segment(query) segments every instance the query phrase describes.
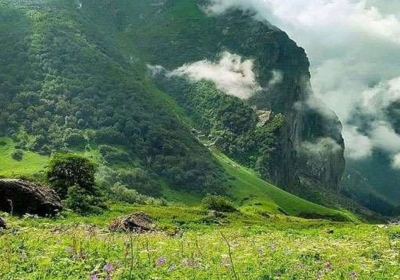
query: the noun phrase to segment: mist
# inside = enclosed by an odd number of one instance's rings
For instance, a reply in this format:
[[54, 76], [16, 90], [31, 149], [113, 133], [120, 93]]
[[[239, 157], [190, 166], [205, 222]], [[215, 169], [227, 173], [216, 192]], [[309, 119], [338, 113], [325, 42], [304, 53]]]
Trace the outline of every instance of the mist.
[[[339, 117], [344, 127], [343, 133], [346, 145], [346, 157], [354, 159], [362, 159], [371, 156], [373, 149], [378, 148], [383, 149], [392, 155], [393, 167], [399, 167], [400, 137], [395, 133], [384, 110], [400, 98], [400, 1], [388, 0], [371, 0], [367, 1], [355, 0], [312, 0], [308, 1], [300, 0], [214, 0], [207, 9], [208, 13], [216, 15], [225, 11], [230, 8], [250, 9], [257, 13], [256, 17], [261, 20], [266, 20], [287, 32], [289, 36], [305, 49], [310, 60], [311, 65], [312, 83], [315, 96], [323, 100]], [[360, 120], [370, 119], [367, 130], [361, 126]]]
[[[206, 60], [195, 62], [190, 64], [186, 64], [174, 70], [167, 75], [172, 76], [184, 76], [193, 81], [207, 80], [214, 82], [217, 88], [227, 94], [238, 97], [242, 99], [247, 99], [253, 95], [256, 91], [261, 89], [260, 85], [256, 82], [256, 76], [253, 70], [253, 60], [244, 60], [238, 55], [227, 52], [223, 52], [218, 62], [214, 62]], [[278, 72], [274, 73], [273, 78], [269, 83], [271, 87], [282, 79]]]

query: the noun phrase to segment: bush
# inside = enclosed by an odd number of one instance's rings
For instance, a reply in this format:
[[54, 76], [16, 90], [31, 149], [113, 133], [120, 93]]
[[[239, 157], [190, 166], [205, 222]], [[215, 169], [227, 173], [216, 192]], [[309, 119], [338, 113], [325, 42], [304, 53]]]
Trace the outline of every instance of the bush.
[[107, 145], [99, 145], [99, 150], [104, 159], [109, 163], [113, 164], [124, 163], [130, 161], [130, 157], [128, 153]]
[[223, 212], [234, 212], [238, 211], [235, 207], [232, 202], [229, 201], [225, 198], [224, 197], [207, 194], [203, 199], [202, 202], [203, 209], [204, 208], [208, 210], [213, 210]]
[[144, 194], [148, 196], [152, 196], [156, 197], [161, 195], [162, 186], [154, 179], [152, 174], [145, 170], [138, 168], [134, 169], [122, 170], [118, 173], [117, 177], [118, 181], [119, 181], [126, 185], [131, 189], [135, 189], [140, 193]]
[[64, 137], [64, 142], [68, 144], [68, 146], [78, 148], [82, 148], [85, 146], [86, 142], [86, 140], [82, 133], [76, 132], [72, 132], [70, 133]]
[[47, 174], [47, 178], [53, 188], [59, 194], [61, 198], [65, 200], [65, 205], [69, 208], [80, 214], [98, 213], [102, 212], [102, 208], [106, 208], [101, 195], [95, 183], [95, 177], [94, 177], [96, 169], [95, 164], [83, 157], [72, 154], [57, 154], [51, 159]]
[[113, 185], [115, 186], [110, 188], [110, 198], [117, 201], [124, 202], [132, 204], [153, 205], [163, 206], [167, 205], [167, 204], [166, 200], [162, 199], [155, 198], [138, 193], [136, 190], [127, 188], [128, 187], [118, 182]]
[[49, 167], [46, 175], [50, 184], [53, 188], [60, 196], [63, 200], [67, 197], [68, 189], [73, 186], [78, 186], [91, 194], [96, 194], [95, 175], [96, 168], [94, 163], [84, 157], [72, 154], [56, 154], [50, 161]]
[[65, 206], [70, 209], [80, 214], [100, 214], [106, 207], [103, 200], [99, 196], [90, 194], [84, 189], [78, 186], [73, 186], [68, 189], [67, 198], [65, 201]]
[[23, 151], [21, 150], [17, 150], [12, 153], [12, 158], [17, 161], [21, 161], [23, 158]]
[[138, 204], [145, 204], [145, 196], [141, 195], [137, 191], [132, 189], [129, 189], [124, 185], [123, 184], [116, 182], [113, 187], [110, 188], [110, 198], [117, 201], [125, 202], [133, 204], [137, 203]]

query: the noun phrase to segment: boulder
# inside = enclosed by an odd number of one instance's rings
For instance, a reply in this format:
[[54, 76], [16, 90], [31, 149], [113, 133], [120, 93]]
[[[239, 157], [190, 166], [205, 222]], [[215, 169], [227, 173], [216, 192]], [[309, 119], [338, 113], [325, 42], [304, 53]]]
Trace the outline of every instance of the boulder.
[[109, 226], [109, 230], [113, 231], [136, 232], [144, 232], [153, 231], [156, 229], [156, 225], [153, 222], [151, 218], [144, 213], [142, 212], [138, 212], [133, 214], [119, 218], [111, 222]]
[[5, 221], [0, 217], [0, 229], [6, 229], [7, 227], [7, 225]]
[[9, 213], [22, 215], [27, 214], [35, 214], [41, 216], [50, 216], [55, 214], [62, 210], [62, 207], [60, 198], [55, 191], [47, 187], [16, 179], [0, 179], [0, 210]]

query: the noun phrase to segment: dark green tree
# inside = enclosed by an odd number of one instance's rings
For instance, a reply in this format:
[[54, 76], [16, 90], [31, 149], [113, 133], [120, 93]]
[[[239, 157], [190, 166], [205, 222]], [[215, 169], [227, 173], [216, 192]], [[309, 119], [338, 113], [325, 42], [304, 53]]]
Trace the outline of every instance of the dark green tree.
[[95, 176], [96, 168], [95, 164], [86, 158], [78, 155], [66, 153], [68, 154], [57, 154], [52, 157], [47, 172], [47, 179], [55, 191], [59, 194], [62, 199], [66, 198], [70, 187], [77, 186], [89, 194], [95, 195], [97, 191], [95, 181]]

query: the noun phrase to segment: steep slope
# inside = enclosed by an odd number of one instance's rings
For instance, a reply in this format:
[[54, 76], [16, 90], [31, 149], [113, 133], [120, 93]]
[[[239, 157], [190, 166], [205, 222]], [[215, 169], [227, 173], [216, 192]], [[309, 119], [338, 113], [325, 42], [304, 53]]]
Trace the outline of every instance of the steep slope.
[[[120, 182], [149, 195], [161, 195], [173, 191], [203, 194], [208, 192], [238, 194], [239, 190], [231, 191], [230, 172], [203, 144], [215, 146], [240, 163], [257, 171], [263, 178], [295, 193], [306, 197], [308, 190], [322, 185], [334, 193], [344, 168], [343, 145], [338, 120], [330, 113], [323, 114], [307, 106], [309, 95], [309, 64], [304, 50], [300, 48], [283, 32], [267, 23], [254, 20], [252, 13], [234, 10], [220, 16], [210, 16], [203, 11], [207, 1], [194, 2], [179, 0], [157, 1], [95, 0], [75, 1], [20, 1], [0, 0], [0, 37], [8, 39], [0, 41], [1, 52], [0, 57], [1, 135], [13, 138], [17, 150], [10, 150], [10, 138], [3, 138], [8, 152], [22, 154], [21, 164], [28, 159], [30, 163], [42, 162], [51, 152], [73, 150], [95, 158], [102, 166], [100, 176], [104, 186]], [[257, 86], [245, 100], [227, 94], [210, 80], [193, 81], [182, 75], [170, 76], [170, 72], [183, 66], [202, 61], [217, 63], [228, 52], [246, 63], [251, 60]], [[2, 168], [2, 174], [10, 174], [10, 169]], [[33, 168], [21, 172], [28, 175]], [[31, 153], [42, 155], [34, 158]]]
[[[3, 134], [10, 136], [17, 142], [20, 149], [26, 149], [44, 154], [67, 149], [83, 150], [91, 145], [99, 148], [104, 157], [112, 163], [124, 160], [128, 168], [126, 177], [146, 177], [150, 182], [157, 177], [163, 178], [170, 186], [222, 192], [223, 171], [212, 158], [210, 153], [195, 139], [163, 102], [156, 91], [144, 76], [144, 66], [140, 64], [131, 65], [119, 53], [112, 38], [99, 32], [96, 26], [80, 23], [75, 1], [46, 1], [28, 2], [2, 1], [1, 17], [2, 21], [0, 36], [7, 39], [1, 41], [0, 81], [2, 97], [1, 108], [2, 114], [0, 120]], [[140, 187], [142, 192], [158, 194], [161, 188], [154, 184]], [[109, 145], [125, 147], [121, 153]]]
[[[276, 183], [280, 186], [295, 192], [299, 190], [300, 181], [304, 179], [308, 185], [315, 181], [336, 191], [338, 187], [338, 183], [344, 171], [343, 142], [341, 135], [341, 126], [336, 116], [327, 109], [323, 114], [307, 105], [310, 94], [308, 60], [303, 49], [299, 48], [286, 34], [267, 23], [254, 20], [252, 13], [232, 10], [222, 15], [205, 17], [202, 7], [208, 3], [204, 1], [193, 2], [181, 1], [161, 1], [158, 5], [146, 4], [139, 0], [139, 6], [125, 3], [124, 9], [115, 9], [117, 15], [115, 19], [118, 23], [120, 35], [126, 38], [126, 45], [135, 46], [151, 65], [160, 65], [169, 70], [173, 70], [183, 65], [206, 60], [211, 63], [217, 63], [223, 53], [228, 52], [253, 61], [257, 81], [261, 88], [244, 104], [249, 107], [238, 113], [239, 101], [235, 101], [228, 97], [220, 97], [224, 102], [215, 103], [215, 96], [219, 93], [204, 93], [204, 84], [200, 83], [198, 92], [204, 95], [196, 103], [204, 101], [213, 106], [220, 104], [218, 109], [228, 108], [225, 116], [228, 120], [221, 125], [208, 124], [208, 129], [230, 131], [222, 136], [220, 148], [229, 153], [238, 144], [231, 141], [240, 136], [247, 142], [249, 135], [260, 134], [253, 128], [257, 120], [256, 113], [262, 111], [271, 112], [275, 115], [283, 114], [285, 120], [280, 129], [275, 131], [275, 143], [251, 147], [241, 147], [242, 152], [233, 152], [229, 154], [250, 167], [257, 168], [256, 161], [260, 164], [259, 169], [265, 178]], [[204, 110], [204, 103], [197, 107], [189, 103], [198, 96], [191, 95], [189, 91], [196, 91], [192, 81], [187, 85], [182, 85], [184, 81], [169, 77], [162, 85], [158, 75], [159, 86], [173, 96], [191, 113], [209, 122], [210, 110]], [[275, 73], [281, 74], [281, 80], [272, 85]], [[241, 123], [232, 116], [236, 114], [241, 116]], [[207, 131], [207, 125], [202, 121], [201, 126]], [[229, 127], [232, 122], [238, 127], [233, 129]], [[255, 106], [257, 112], [252, 112], [250, 106]], [[237, 104], [228, 106], [229, 102]], [[254, 160], [254, 153], [258, 154]]]

